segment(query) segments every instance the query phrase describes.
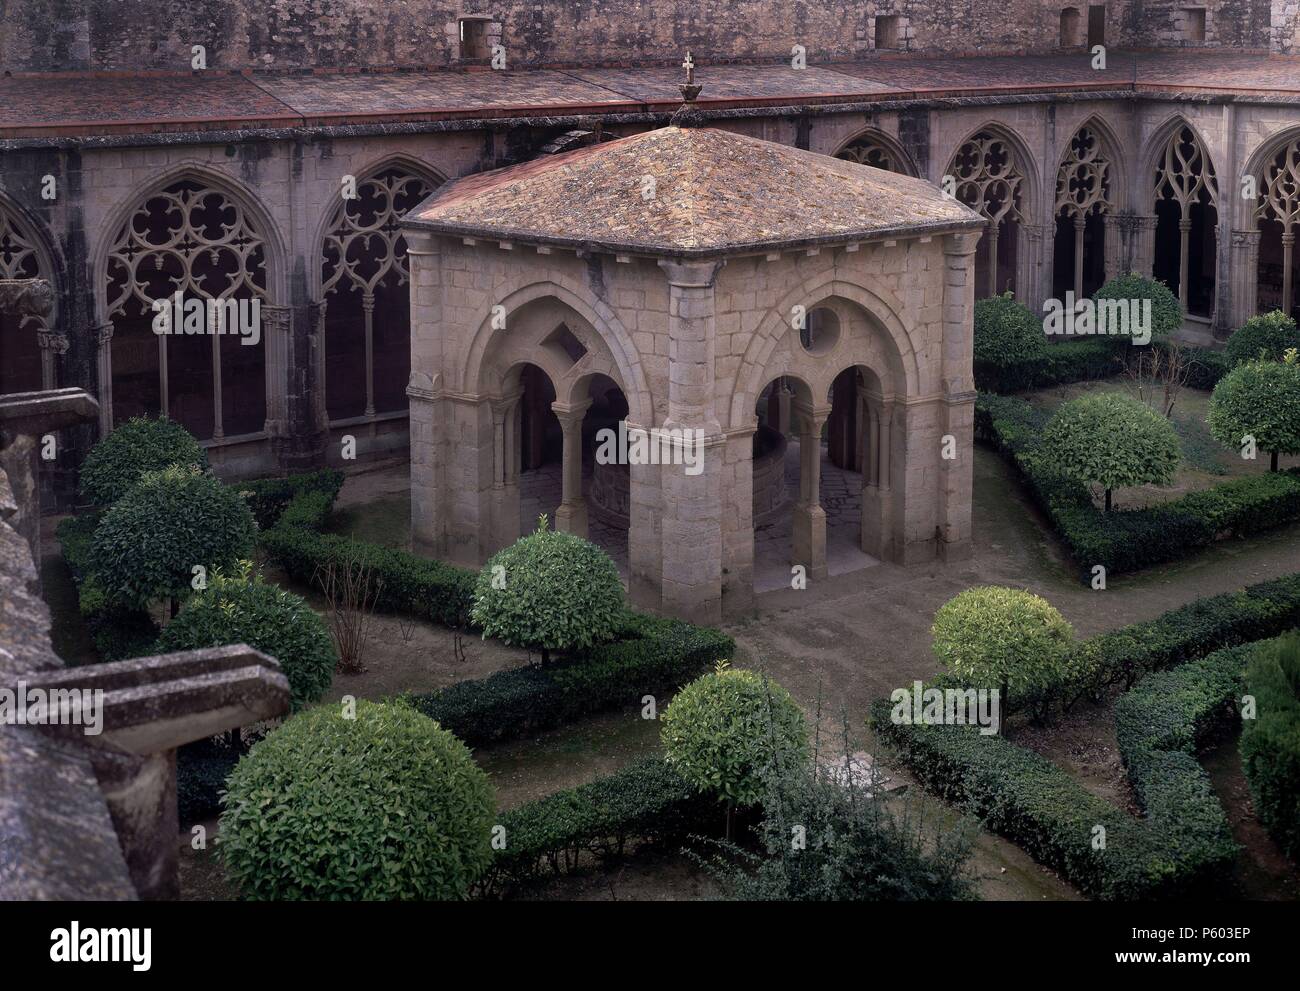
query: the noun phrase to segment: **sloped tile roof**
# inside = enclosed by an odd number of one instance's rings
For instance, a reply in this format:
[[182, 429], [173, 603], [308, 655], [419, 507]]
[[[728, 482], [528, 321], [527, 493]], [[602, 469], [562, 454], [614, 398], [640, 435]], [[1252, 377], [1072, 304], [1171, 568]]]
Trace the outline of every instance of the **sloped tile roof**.
[[981, 218], [925, 181], [718, 129], [672, 126], [449, 182], [407, 215], [403, 226], [460, 235], [549, 243], [674, 256], [705, 255], [843, 241], [895, 233], [902, 235], [980, 226]]

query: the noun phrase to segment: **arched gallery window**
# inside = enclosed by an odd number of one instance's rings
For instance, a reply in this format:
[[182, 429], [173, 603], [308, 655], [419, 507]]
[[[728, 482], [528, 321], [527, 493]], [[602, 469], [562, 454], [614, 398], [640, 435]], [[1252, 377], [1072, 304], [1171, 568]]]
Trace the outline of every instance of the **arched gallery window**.
[[263, 432], [266, 419], [266, 334], [253, 344], [237, 333], [154, 333], [154, 300], [172, 299], [179, 290], [184, 299], [268, 302], [264, 239], [239, 203], [224, 192], [194, 179], [184, 179], [146, 197], [120, 228], [109, 251], [107, 267], [107, 314], [112, 323], [112, 408], [114, 421], [164, 411], [201, 440], [225, 441]]
[[1175, 290], [1186, 312], [1210, 317], [1214, 307], [1217, 236], [1217, 181], [1208, 154], [1191, 128], [1183, 126], [1171, 134], [1157, 163], [1155, 177], [1155, 211], [1157, 220], [1153, 275]]
[[868, 133], [855, 138], [836, 153], [837, 158], [901, 174], [912, 174], [899, 154], [878, 136]]
[[1025, 173], [1011, 144], [993, 132], [981, 131], [963, 144], [954, 156], [948, 172], [955, 179], [955, 197], [987, 220], [986, 232], [977, 249], [975, 263], [977, 296], [992, 296], [1016, 288], [1015, 281]]
[[402, 216], [431, 193], [435, 184], [396, 166], [385, 170], [358, 184], [358, 198], [343, 201], [325, 237], [322, 261], [322, 291], [325, 304], [325, 390], [327, 415], [332, 422], [403, 412], [407, 407], [406, 387], [410, 372], [408, 264], [406, 242], [398, 226]]
[[1296, 259], [1295, 244], [1297, 228], [1300, 224], [1300, 138], [1281, 147], [1265, 167], [1263, 175], [1259, 177], [1259, 200], [1255, 213], [1261, 232], [1259, 255], [1259, 308], [1261, 312], [1279, 308], [1295, 317], [1298, 310], [1294, 294]]
[[[55, 355], [67, 351], [66, 339], [51, 333], [55, 314], [44, 317], [0, 313], [0, 394], [55, 388], [58, 384]], [[21, 280], [51, 277], [47, 264], [33, 234], [0, 202], [0, 280]]]
[[1089, 296], [1105, 282], [1105, 215], [1112, 211], [1112, 165], [1099, 136], [1091, 127], [1083, 126], [1074, 134], [1065, 158], [1058, 170], [1056, 196], [1057, 225], [1054, 256], [1055, 260], [1054, 294], [1059, 298], [1071, 289], [1077, 297]]

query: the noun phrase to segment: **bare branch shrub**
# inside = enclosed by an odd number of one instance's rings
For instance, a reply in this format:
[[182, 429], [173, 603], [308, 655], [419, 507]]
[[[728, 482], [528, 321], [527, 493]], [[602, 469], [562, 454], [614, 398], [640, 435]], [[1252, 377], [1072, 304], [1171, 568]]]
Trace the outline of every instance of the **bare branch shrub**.
[[339, 657], [338, 670], [345, 673], [360, 673], [366, 670], [362, 658], [371, 633], [371, 622], [376, 602], [383, 584], [382, 579], [373, 575], [371, 566], [355, 554], [340, 562], [333, 562], [317, 567], [313, 580], [328, 602], [328, 623]]

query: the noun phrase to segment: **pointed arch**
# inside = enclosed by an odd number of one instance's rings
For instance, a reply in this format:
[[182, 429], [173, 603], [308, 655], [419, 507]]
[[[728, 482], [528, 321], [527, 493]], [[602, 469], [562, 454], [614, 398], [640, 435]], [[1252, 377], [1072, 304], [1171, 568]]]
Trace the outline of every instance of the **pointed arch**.
[[[283, 314], [266, 319], [286, 293], [287, 268], [280, 232], [256, 197], [224, 173], [190, 161], [158, 172], [106, 219], [94, 261], [96, 306], [108, 333], [101, 333], [100, 380], [105, 428], [116, 419], [163, 412], [211, 444], [264, 437], [274, 377], [284, 374], [268, 356], [282, 352]], [[239, 305], [241, 317], [249, 321], [249, 335], [210, 331], [211, 309], [189, 333], [155, 334], [153, 304], [180, 292], [184, 301], [231, 300]]]
[[404, 415], [408, 404], [405, 386], [410, 374], [410, 308], [407, 242], [399, 221], [442, 183], [437, 173], [408, 155], [388, 155], [355, 176], [355, 197], [335, 199], [325, 212], [317, 241], [317, 263], [312, 269], [313, 297], [320, 301], [321, 352], [318, 357], [323, 391], [322, 401], [330, 423], [338, 424]]
[[833, 157], [866, 165], [909, 176], [918, 177], [919, 171], [913, 159], [893, 136], [875, 126], [869, 126], [860, 130], [841, 145]]
[[1153, 275], [1175, 289], [1185, 313], [1209, 316], [1214, 313], [1217, 290], [1217, 273], [1219, 202], [1218, 180], [1210, 153], [1199, 131], [1181, 114], [1173, 114], [1156, 130], [1143, 158], [1145, 179], [1156, 218]]
[[1073, 131], [1058, 158], [1054, 207], [1056, 227], [1054, 251], [1054, 293], [1059, 297], [1068, 291], [1081, 298], [1094, 292], [1106, 279], [1106, 218], [1117, 213], [1118, 177], [1116, 146], [1109, 128], [1100, 118], [1091, 115]]
[[66, 333], [62, 331], [59, 316], [63, 279], [51, 241], [44, 227], [19, 204], [0, 191], [0, 280], [40, 278], [48, 282], [54, 291], [54, 303], [50, 314], [18, 316], [0, 313], [0, 394], [56, 388], [59, 383], [59, 357], [67, 352], [70, 344]]
[[1034, 159], [1018, 135], [1003, 125], [990, 123], [976, 130], [958, 145], [950, 159], [943, 180], [946, 188], [950, 182], [956, 198], [985, 218], [986, 231], [977, 248], [975, 263], [977, 293], [993, 296], [1007, 289], [1017, 290], [1017, 269], [1024, 250], [1022, 225], [1027, 217], [1032, 217], [1036, 198], [1033, 194]]

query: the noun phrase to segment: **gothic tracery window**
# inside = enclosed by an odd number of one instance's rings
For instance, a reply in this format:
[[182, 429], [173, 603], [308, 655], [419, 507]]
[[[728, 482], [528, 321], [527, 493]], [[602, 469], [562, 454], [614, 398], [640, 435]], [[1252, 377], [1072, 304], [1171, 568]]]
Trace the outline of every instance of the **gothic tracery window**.
[[433, 187], [426, 179], [399, 168], [390, 168], [358, 184], [356, 198], [343, 200], [325, 238], [322, 256], [322, 291], [325, 302], [326, 409], [331, 422], [406, 410], [405, 390], [410, 371], [408, 266], [405, 240], [398, 225], [403, 215], [429, 195]]
[[872, 134], [864, 134], [851, 142], [835, 154], [836, 158], [906, 175], [908, 171], [898, 159], [894, 151]]
[[1297, 308], [1294, 296], [1296, 230], [1300, 223], [1300, 140], [1293, 140], [1275, 154], [1258, 179], [1258, 200], [1254, 215], [1262, 232], [1259, 251], [1259, 309], [1264, 310], [1279, 308], [1292, 315]]
[[267, 278], [264, 242], [241, 206], [223, 192], [186, 178], [148, 196], [122, 225], [109, 252], [107, 271], [107, 313], [112, 323], [112, 401], [114, 421], [164, 411], [202, 440], [218, 440], [261, 432], [266, 421], [265, 338], [250, 346], [237, 334], [189, 333], [155, 334], [153, 301], [172, 298], [179, 291], [185, 299], [267, 301]]
[[1061, 296], [1063, 288], [1070, 288], [1078, 298], [1095, 291], [1104, 281], [1104, 216], [1112, 211], [1112, 163], [1098, 134], [1091, 127], [1083, 126], [1075, 133], [1057, 175], [1056, 198], [1057, 233], [1055, 257], [1057, 262], [1056, 292]]
[[[0, 394], [30, 391], [56, 387], [57, 381], [54, 353], [66, 351], [66, 342], [51, 333], [54, 313], [45, 316], [17, 316], [0, 312]], [[34, 238], [20, 224], [17, 218], [0, 205], [0, 280], [20, 280], [51, 277]]]
[[1015, 258], [1018, 248], [1016, 235], [1022, 216], [1025, 174], [1012, 147], [1006, 140], [989, 131], [981, 131], [962, 145], [954, 156], [949, 172], [955, 183], [954, 194], [957, 199], [984, 217], [989, 223], [976, 255], [976, 285], [985, 289], [986, 295], [991, 296], [1014, 286]]
[[1185, 311], [1208, 315], [1213, 311], [1217, 238], [1217, 180], [1207, 152], [1192, 129], [1184, 125], [1171, 134], [1157, 163], [1154, 192], [1157, 221], [1153, 275], [1176, 290]]

